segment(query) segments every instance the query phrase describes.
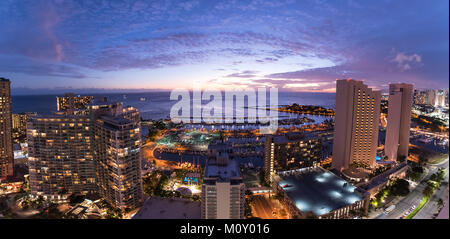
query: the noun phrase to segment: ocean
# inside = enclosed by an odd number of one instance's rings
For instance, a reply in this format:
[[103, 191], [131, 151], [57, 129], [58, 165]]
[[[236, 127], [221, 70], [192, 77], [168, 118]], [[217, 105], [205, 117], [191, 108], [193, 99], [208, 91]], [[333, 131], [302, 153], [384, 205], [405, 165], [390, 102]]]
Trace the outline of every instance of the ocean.
[[[155, 120], [168, 118], [171, 107], [178, 101], [170, 101], [170, 92], [148, 92], [146, 93], [124, 93], [102, 94], [88, 94], [97, 97], [107, 97], [108, 101], [117, 102], [123, 102], [125, 106], [132, 106], [138, 108], [143, 119], [151, 119]], [[36, 112], [39, 114], [50, 114], [56, 110], [56, 95], [12, 95], [12, 109], [13, 113], [32, 112]], [[303, 105], [311, 105], [320, 106], [328, 108], [335, 108], [335, 93], [320, 93], [298, 92], [278, 92], [278, 105], [287, 105], [295, 103]]]

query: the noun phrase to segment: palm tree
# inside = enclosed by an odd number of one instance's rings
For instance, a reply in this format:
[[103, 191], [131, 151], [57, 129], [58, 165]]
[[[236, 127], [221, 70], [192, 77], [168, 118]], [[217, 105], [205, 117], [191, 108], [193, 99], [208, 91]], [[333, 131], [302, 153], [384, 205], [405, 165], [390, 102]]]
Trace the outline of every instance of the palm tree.
[[439, 199], [437, 202], [439, 207], [442, 207], [444, 204], [443, 200], [440, 198]]
[[431, 197], [432, 196], [434, 192], [433, 188], [429, 183], [424, 189], [422, 193], [423, 193], [423, 195], [427, 197]]

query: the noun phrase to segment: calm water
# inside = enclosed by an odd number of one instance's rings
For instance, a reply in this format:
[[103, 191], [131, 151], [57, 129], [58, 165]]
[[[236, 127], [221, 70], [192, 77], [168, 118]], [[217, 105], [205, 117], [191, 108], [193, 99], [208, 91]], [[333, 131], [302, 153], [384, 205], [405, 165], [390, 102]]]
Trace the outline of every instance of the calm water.
[[[150, 92], [148, 93], [125, 93], [103, 94], [89, 94], [95, 97], [106, 96], [110, 102], [111, 101], [123, 102], [127, 106], [134, 106], [140, 110], [142, 118], [147, 119], [155, 119], [168, 118], [170, 109], [177, 101], [171, 101], [169, 97], [171, 92]], [[14, 113], [29, 112], [36, 112], [40, 114], [47, 114], [56, 111], [56, 95], [12, 95], [12, 109]], [[335, 93], [315, 93], [293, 92], [279, 92], [278, 105], [285, 105], [294, 103], [306, 105], [313, 105], [322, 106], [328, 108], [334, 108], [335, 104]], [[141, 101], [140, 98], [145, 98], [145, 101]]]

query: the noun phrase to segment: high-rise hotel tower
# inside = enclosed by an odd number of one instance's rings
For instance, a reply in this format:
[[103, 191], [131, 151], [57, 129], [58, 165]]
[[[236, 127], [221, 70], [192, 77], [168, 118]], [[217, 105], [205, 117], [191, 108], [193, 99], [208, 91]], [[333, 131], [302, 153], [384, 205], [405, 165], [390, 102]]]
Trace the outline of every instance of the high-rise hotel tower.
[[9, 177], [13, 176], [14, 159], [13, 155], [12, 136], [12, 116], [11, 107], [10, 82], [8, 79], [0, 78], [0, 180], [3, 180]]
[[389, 87], [388, 110], [388, 114], [385, 145], [385, 154], [389, 160], [395, 160], [400, 156], [408, 157], [409, 139], [410, 132], [411, 112], [412, 104], [413, 84], [406, 84], [400, 83], [398, 84], [390, 84]]
[[336, 87], [336, 111], [334, 132], [333, 151], [332, 167], [338, 170], [342, 170], [351, 167], [361, 167], [370, 168], [374, 166], [376, 162], [376, 153], [378, 141], [378, 136], [380, 113], [380, 107], [381, 93], [370, 88], [361, 81], [349, 79], [337, 80]]

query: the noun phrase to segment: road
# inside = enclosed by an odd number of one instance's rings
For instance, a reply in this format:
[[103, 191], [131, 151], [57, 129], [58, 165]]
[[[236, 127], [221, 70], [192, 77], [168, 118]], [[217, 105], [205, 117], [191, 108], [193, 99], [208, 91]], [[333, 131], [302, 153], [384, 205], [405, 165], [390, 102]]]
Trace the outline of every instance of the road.
[[[448, 159], [440, 164], [428, 166], [428, 170], [429, 169], [427, 174], [424, 178], [410, 193], [396, 204], [396, 208], [391, 212], [389, 214], [383, 213], [376, 218], [380, 219], [382, 218], [391, 219], [397, 219], [403, 216], [411, 207], [415, 205], [417, 207], [422, 200], [423, 196], [422, 192], [425, 187], [430, 176], [438, 171], [439, 168], [445, 168], [448, 172], [449, 166], [449, 161]], [[435, 193], [438, 197], [446, 193], [445, 188], [442, 193], [440, 189]], [[422, 209], [419, 213], [423, 210], [434, 210], [431, 208], [427, 208], [433, 205], [428, 206], [428, 202]], [[428, 215], [425, 211], [419, 215], [421, 215], [424, 217], [431, 218], [431, 216], [428, 217]], [[448, 173], [447, 173], [445, 177], [444, 182], [448, 182]]]
[[[280, 214], [281, 205], [274, 200], [273, 199], [269, 199], [267, 195], [254, 195], [254, 204], [252, 207], [253, 216], [263, 219], [287, 219], [288, 215], [282, 216]], [[274, 211], [277, 212], [277, 216], [273, 214]]]
[[[440, 207], [438, 203], [438, 199], [442, 199], [444, 203], [447, 199], [447, 191], [448, 183], [442, 183], [440, 187], [439, 187], [431, 198], [428, 202], [413, 218], [414, 219], [430, 219], [434, 218], [434, 215], [439, 213], [439, 209]], [[448, 182], [448, 172], [447, 172], [445, 181], [443, 182]]]
[[255, 195], [254, 198], [255, 202], [253, 208], [253, 215], [256, 217], [264, 219], [275, 219], [275, 218], [272, 213], [272, 204], [269, 199], [262, 195]]
[[436, 132], [432, 132], [420, 129], [415, 128], [411, 128], [411, 132], [412, 131], [416, 133], [420, 133], [422, 135], [426, 135], [440, 138], [444, 139], [448, 139], [449, 138], [448, 134]]

